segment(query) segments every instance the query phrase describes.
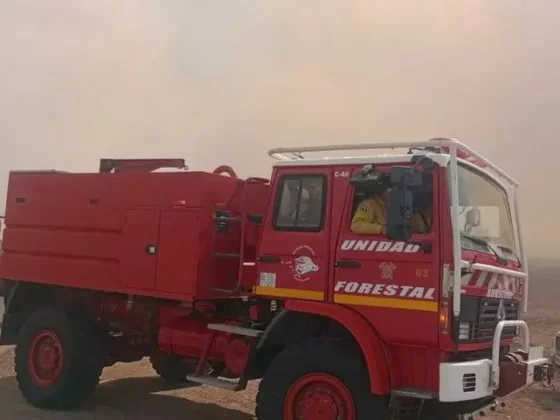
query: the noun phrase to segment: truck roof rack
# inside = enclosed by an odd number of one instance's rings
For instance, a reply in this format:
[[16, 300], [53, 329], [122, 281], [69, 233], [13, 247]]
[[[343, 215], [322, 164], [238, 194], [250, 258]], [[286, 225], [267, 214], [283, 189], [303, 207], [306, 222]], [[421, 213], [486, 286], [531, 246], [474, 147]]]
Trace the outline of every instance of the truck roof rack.
[[[494, 172], [501, 178], [516, 188], [518, 183], [510, 176], [490, 161], [463, 143], [453, 138], [435, 138], [425, 141], [397, 142], [369, 143], [314, 146], [275, 148], [268, 151], [269, 156], [280, 161], [303, 160], [315, 161], [329, 158], [325, 156], [320, 158], [305, 158], [302, 153], [317, 152], [350, 151], [367, 150], [394, 149], [409, 149], [422, 148], [428, 150], [446, 148], [450, 152], [440, 152], [443, 154], [451, 154], [453, 150], [469, 155], [473, 159], [479, 162]], [[467, 163], [473, 163], [466, 160]]]
[[61, 174], [68, 173], [67, 171], [63, 171], [54, 169], [38, 169], [36, 170], [10, 170], [9, 173], [12, 174]]

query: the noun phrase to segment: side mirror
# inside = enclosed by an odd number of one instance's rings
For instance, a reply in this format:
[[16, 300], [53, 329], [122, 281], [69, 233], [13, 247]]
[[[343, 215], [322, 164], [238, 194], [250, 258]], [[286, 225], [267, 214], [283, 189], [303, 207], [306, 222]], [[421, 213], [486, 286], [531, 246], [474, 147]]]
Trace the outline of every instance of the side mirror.
[[409, 241], [412, 236], [413, 195], [410, 190], [399, 187], [393, 187], [388, 190], [387, 195], [387, 217], [386, 234], [389, 239], [397, 241]]
[[423, 182], [422, 175], [419, 171], [403, 166], [396, 166], [390, 169], [390, 181], [392, 185], [401, 186], [405, 188], [413, 187], [417, 187], [421, 186]]
[[409, 241], [412, 236], [413, 197], [413, 195], [409, 188], [420, 187], [423, 183], [422, 173], [416, 170], [403, 166], [394, 166], [390, 172], [390, 178], [391, 184], [396, 186], [388, 189], [387, 200], [387, 219], [386, 234], [389, 239], [399, 241]]

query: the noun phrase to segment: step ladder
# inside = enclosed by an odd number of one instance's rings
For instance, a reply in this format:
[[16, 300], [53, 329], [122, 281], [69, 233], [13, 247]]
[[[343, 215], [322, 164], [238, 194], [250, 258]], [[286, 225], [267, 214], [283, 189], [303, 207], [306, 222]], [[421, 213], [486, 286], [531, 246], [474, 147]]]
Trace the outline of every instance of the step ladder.
[[247, 223], [243, 213], [232, 215], [231, 210], [221, 209], [216, 209], [213, 216], [214, 222], [214, 228], [212, 234], [212, 243], [216, 244], [216, 235], [227, 235], [231, 234], [231, 224], [239, 225], [239, 241], [237, 250], [234, 252], [222, 252], [214, 250], [212, 254], [214, 258], [218, 259], [237, 260], [238, 264], [237, 283], [232, 289], [227, 289], [212, 287], [209, 289], [216, 292], [235, 294], [241, 292], [244, 269], [243, 265], [244, 259], [245, 235], [246, 235]]
[[[191, 382], [203, 385], [207, 385], [236, 392], [246, 389], [248, 380], [243, 373], [237, 381], [217, 377], [207, 374], [203, 374], [206, 361], [214, 343], [216, 332], [224, 332], [239, 336], [258, 339], [265, 331], [224, 324], [215, 324], [213, 323], [206, 326], [212, 331], [212, 333], [205, 350], [200, 360], [194, 375], [187, 375], [187, 380]], [[250, 347], [250, 354], [253, 352], [258, 340], [252, 340]]]

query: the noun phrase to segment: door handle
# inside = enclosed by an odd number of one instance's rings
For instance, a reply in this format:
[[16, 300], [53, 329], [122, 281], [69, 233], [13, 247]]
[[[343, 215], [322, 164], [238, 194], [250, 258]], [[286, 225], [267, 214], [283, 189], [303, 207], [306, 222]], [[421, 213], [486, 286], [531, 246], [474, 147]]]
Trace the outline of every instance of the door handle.
[[267, 255], [263, 255], [265, 256], [260, 256], [256, 259], [260, 262], [279, 263], [281, 260], [279, 256]]
[[355, 261], [345, 260], [343, 261], [336, 261], [335, 264], [336, 267], [345, 268], [349, 268], [356, 269], [361, 268], [361, 264], [359, 261]]

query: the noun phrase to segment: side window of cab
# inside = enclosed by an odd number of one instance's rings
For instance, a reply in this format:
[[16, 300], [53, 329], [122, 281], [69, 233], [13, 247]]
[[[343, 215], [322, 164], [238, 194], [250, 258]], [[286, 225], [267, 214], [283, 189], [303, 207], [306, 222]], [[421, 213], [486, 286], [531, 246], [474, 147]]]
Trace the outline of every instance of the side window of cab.
[[[350, 231], [357, 235], [385, 235], [385, 231], [387, 218], [387, 191], [391, 186], [388, 175], [381, 177], [379, 182], [375, 184], [366, 186], [360, 185], [353, 186], [353, 195], [351, 203], [352, 206], [350, 224]], [[412, 228], [413, 233], [422, 234], [426, 234], [431, 233], [433, 221], [432, 209], [433, 199], [433, 176], [431, 173], [423, 174], [423, 180], [422, 185], [411, 190], [413, 197], [413, 205]]]
[[321, 175], [286, 175], [281, 178], [276, 201], [276, 206], [274, 218], [274, 229], [284, 231], [298, 231], [317, 232], [323, 230], [325, 214], [326, 177]]

